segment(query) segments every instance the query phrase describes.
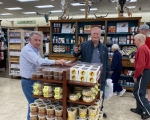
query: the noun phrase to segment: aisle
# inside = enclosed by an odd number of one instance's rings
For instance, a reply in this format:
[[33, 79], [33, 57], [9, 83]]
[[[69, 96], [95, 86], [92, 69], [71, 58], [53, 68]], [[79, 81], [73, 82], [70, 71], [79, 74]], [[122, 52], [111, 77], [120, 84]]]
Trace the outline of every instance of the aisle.
[[[22, 92], [22, 90], [20, 84], [20, 79], [16, 79], [2, 78], [0, 76], [0, 96], [2, 96], [4, 97], [0, 97], [0, 119], [3, 120], [26, 120], [27, 108], [27, 102]], [[132, 94], [127, 92], [128, 93], [125, 93], [124, 97], [121, 97], [115, 96], [110, 100], [109, 101], [105, 100], [104, 109], [105, 112], [107, 113], [108, 117], [106, 120], [141, 120], [140, 116], [130, 112], [130, 108], [133, 107], [134, 109], [135, 105], [135, 101], [133, 97], [132, 98]], [[150, 120], [149, 118], [148, 120]]]

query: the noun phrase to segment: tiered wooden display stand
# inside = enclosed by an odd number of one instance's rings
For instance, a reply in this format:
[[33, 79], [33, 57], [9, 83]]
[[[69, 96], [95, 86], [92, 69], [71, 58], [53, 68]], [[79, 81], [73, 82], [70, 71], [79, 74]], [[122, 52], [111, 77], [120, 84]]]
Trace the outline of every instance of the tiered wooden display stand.
[[46, 98], [42, 96], [32, 95], [32, 97], [37, 98], [45, 99], [49, 100], [53, 100], [58, 101], [63, 103], [63, 120], [67, 120], [67, 103], [71, 103], [83, 105], [94, 105], [94, 104], [97, 98], [98, 100], [100, 93], [100, 91], [93, 102], [87, 103], [85, 102], [81, 99], [77, 101], [72, 101], [68, 99], [68, 95], [69, 91], [68, 89], [68, 85], [76, 85], [80, 86], [91, 87], [95, 85], [95, 83], [91, 83], [76, 81], [68, 80], [67, 77], [69, 70], [65, 70], [67, 71], [63, 71], [63, 79], [62, 81], [58, 80], [52, 80], [54, 79], [50, 80], [42, 79], [43, 78], [39, 79], [35, 78], [31, 78], [31, 80], [39, 81], [45, 83], [49, 83], [62, 85], [63, 89], [63, 99], [58, 100], [53, 97], [49, 98]]

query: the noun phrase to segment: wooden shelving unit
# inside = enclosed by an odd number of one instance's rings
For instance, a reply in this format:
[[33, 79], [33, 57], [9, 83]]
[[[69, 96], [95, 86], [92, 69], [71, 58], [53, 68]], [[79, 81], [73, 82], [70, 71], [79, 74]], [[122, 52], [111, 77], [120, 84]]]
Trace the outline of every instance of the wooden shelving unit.
[[43, 43], [42, 42], [43, 45], [41, 49], [43, 50], [43, 52], [42, 54], [45, 56], [49, 56], [49, 53], [46, 53], [46, 43], [50, 43], [50, 32], [51, 34], [50, 30], [50, 26], [39, 26], [38, 25], [37, 30], [43, 33], [44, 37], [43, 41], [42, 39]]
[[[21, 49], [29, 42], [28, 40], [29, 36], [28, 36], [31, 31], [27, 30], [23, 30], [21, 29], [19, 30], [8, 30], [7, 32], [8, 36], [7, 34], [8, 38], [8, 51], [9, 67], [9, 74], [11, 77], [12, 78], [14, 76], [20, 76], [19, 60], [20, 56]], [[43, 49], [42, 51], [41, 46], [44, 44], [42, 43], [41, 42], [40, 50], [41, 56], [43, 52], [42, 53]], [[15, 64], [19, 67], [12, 67], [12, 63], [13, 65]]]
[[67, 103], [71, 103], [83, 105], [94, 105], [94, 104], [96, 100], [100, 94], [100, 91], [93, 102], [89, 103], [83, 102], [83, 100], [79, 99], [81, 100], [76, 101], [72, 101], [68, 99], [68, 91], [69, 93], [68, 89], [69, 85], [73, 85], [88, 86], [94, 86], [95, 84], [80, 82], [76, 82], [68, 80], [67, 77], [69, 70], [65, 70], [67, 71], [63, 71], [63, 79], [62, 81], [58, 80], [47, 80], [40, 78], [42, 79], [32, 78], [30, 79], [33, 80], [39, 81], [45, 83], [60, 84], [58, 85], [62, 84], [63, 91], [64, 95], [63, 93], [63, 99], [57, 100], [59, 99], [54, 99], [54, 97], [47, 98], [42, 96], [34, 95], [32, 95], [32, 97], [37, 98], [52, 100], [62, 102], [63, 104], [63, 120], [67, 120]]

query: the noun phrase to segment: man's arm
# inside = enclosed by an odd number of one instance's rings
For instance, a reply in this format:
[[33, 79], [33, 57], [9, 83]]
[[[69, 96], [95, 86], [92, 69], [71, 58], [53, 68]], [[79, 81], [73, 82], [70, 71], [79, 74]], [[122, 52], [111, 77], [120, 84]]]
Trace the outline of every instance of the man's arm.
[[21, 54], [22, 54], [27, 60], [28, 61], [35, 65], [50, 65], [55, 64], [55, 60], [49, 60], [41, 58], [41, 56], [40, 55], [36, 53], [31, 50], [23, 50]]

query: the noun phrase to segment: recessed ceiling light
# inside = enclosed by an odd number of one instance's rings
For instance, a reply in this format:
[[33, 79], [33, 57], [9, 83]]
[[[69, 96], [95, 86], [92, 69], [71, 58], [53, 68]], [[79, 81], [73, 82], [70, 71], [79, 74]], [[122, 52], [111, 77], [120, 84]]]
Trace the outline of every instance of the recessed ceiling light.
[[54, 10], [49, 12], [54, 12], [52, 13], [57, 12], [62, 12], [62, 10]]
[[51, 5], [42, 5], [40, 6], [36, 6], [34, 7], [41, 8], [50, 8], [55, 6]]
[[0, 4], [3, 4], [1, 1]]
[[[90, 11], [92, 11], [99, 10], [97, 8], [91, 8]], [[80, 11], [85, 11], [85, 9], [80, 9]]]
[[29, 2], [36, 1], [40, 1], [38, 0], [18, 0], [16, 1], [23, 2]]
[[137, 0], [130, 0], [130, 2], [137, 2]]
[[84, 6], [86, 4], [74, 3], [69, 3], [73, 6]]
[[[137, 2], [137, 0], [127, 0], [128, 3], [128, 1], [131, 2]], [[111, 0], [111, 2], [115, 3], [116, 2], [118, 1], [116, 0]]]
[[11, 10], [19, 10], [23, 9], [19, 7], [15, 7], [13, 8], [6, 8], [4, 9]]
[[[126, 6], [126, 7], [131, 9], [136, 8], [136, 6]], [[116, 8], [117, 10], [117, 7]]]
[[36, 12], [21, 12], [24, 14], [36, 14]]
[[0, 15], [13, 15], [10, 13], [3, 13], [1, 14]]
[[135, 8], [136, 8], [136, 6], [125, 6], [128, 8], [132, 8], [130, 9]]

